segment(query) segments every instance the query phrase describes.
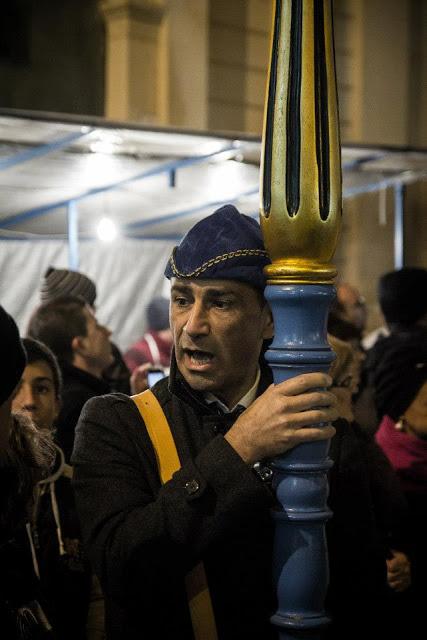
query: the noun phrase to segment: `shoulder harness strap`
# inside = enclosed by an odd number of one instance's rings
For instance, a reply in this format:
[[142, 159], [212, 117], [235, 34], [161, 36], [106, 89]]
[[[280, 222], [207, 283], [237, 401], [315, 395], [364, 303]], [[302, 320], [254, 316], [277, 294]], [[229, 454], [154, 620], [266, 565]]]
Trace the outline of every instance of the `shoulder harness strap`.
[[[157, 399], [149, 389], [132, 397], [144, 422], [155, 452], [158, 467], [162, 484], [166, 483], [181, 466], [174, 440], [166, 417]], [[203, 563], [199, 563], [187, 575], [185, 579], [187, 595], [195, 640], [217, 640], [217, 634], [215, 620], [205, 571]]]

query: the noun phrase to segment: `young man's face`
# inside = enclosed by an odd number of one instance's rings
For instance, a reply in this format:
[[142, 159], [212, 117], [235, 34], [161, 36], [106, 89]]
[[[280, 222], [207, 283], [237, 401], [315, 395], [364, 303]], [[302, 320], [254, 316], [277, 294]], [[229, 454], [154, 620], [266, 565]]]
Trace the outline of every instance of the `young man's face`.
[[246, 284], [229, 280], [198, 280], [188, 281], [173, 279], [171, 294], [171, 320], [176, 358], [179, 370], [192, 389], [203, 392], [212, 392], [231, 407], [247, 392], [254, 381], [263, 340], [273, 337], [272, 319], [268, 306], [264, 304], [256, 290]]
[[87, 335], [79, 338], [81, 341], [82, 353], [89, 363], [102, 370], [108, 367], [113, 361], [112, 351], [111, 347], [110, 338], [111, 333], [109, 329], [98, 323], [94, 314], [90, 307], [86, 306], [83, 312], [86, 319]]
[[12, 402], [12, 411], [17, 412], [24, 411], [28, 413], [36, 425], [40, 429], [51, 429], [56, 418], [59, 412], [59, 400], [56, 394], [53, 375], [50, 366], [44, 361], [40, 360], [27, 365], [24, 371]]

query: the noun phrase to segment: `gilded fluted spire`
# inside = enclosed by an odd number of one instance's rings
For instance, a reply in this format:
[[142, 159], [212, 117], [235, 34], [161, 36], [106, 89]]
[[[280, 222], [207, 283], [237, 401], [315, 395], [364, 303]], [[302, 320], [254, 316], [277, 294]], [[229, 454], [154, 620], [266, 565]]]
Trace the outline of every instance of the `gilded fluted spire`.
[[276, 0], [269, 79], [265, 116], [261, 187], [261, 223], [265, 244], [272, 260], [272, 265], [265, 269], [270, 284], [289, 283], [324, 283], [332, 281], [337, 272], [331, 262], [336, 247], [341, 217], [341, 172], [339, 130], [331, 5], [330, 0]]

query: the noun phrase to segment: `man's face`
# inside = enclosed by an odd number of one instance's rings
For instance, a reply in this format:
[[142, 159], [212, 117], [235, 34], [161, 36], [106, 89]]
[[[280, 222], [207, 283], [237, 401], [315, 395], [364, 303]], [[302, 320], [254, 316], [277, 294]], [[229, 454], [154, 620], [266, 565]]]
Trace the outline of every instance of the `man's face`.
[[12, 411], [17, 412], [24, 411], [28, 413], [36, 425], [40, 429], [51, 429], [56, 418], [59, 412], [59, 401], [56, 395], [54, 381], [51, 368], [46, 362], [39, 360], [26, 366], [12, 403]]
[[250, 285], [230, 280], [185, 280], [173, 279], [171, 293], [171, 320], [176, 358], [179, 370], [192, 389], [203, 392], [212, 392], [231, 407], [247, 392], [254, 381], [263, 340], [273, 337], [273, 325], [270, 311], [266, 303], [261, 300], [259, 294]]
[[98, 323], [92, 309], [87, 305], [83, 311], [86, 319], [87, 336], [80, 337], [80, 343], [81, 353], [90, 365], [103, 370], [107, 368], [113, 361], [111, 345], [109, 338], [111, 334], [110, 330], [106, 327]]

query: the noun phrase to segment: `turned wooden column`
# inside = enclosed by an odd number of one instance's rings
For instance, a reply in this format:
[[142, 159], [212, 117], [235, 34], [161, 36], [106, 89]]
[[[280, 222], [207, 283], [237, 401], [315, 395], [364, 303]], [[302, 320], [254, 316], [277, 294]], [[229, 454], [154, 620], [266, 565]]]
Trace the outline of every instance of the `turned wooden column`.
[[[261, 186], [261, 224], [266, 247], [273, 262], [266, 269], [268, 284], [265, 294], [272, 308], [275, 325], [275, 337], [266, 357], [273, 371], [275, 384], [304, 372], [327, 371], [334, 356], [327, 341], [326, 329], [329, 306], [334, 296], [335, 269], [331, 262], [337, 242], [341, 215], [341, 168], [331, 0], [276, 0], [264, 131]], [[301, 445], [273, 461], [275, 487], [281, 508], [274, 513], [276, 527], [274, 561], [274, 577], [277, 585], [278, 609], [271, 621], [278, 629], [281, 640], [320, 638], [328, 619], [324, 609], [324, 602], [328, 584], [328, 563], [324, 523], [331, 515], [327, 505], [328, 489], [327, 472], [331, 464], [328, 454], [329, 441]]]

